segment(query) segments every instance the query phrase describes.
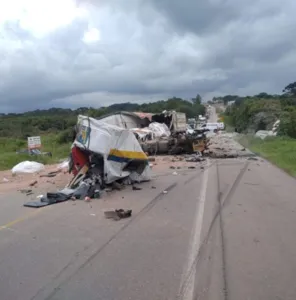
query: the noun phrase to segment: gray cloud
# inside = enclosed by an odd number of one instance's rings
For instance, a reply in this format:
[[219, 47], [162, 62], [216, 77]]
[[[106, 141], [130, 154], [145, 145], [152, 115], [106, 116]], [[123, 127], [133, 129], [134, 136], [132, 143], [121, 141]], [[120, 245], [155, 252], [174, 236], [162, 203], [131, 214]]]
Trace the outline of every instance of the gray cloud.
[[[0, 25], [0, 111], [18, 111], [55, 106], [67, 107], [106, 105], [122, 101], [151, 101], [175, 95], [189, 98], [199, 92], [206, 98], [220, 94], [251, 94], [263, 91], [274, 93], [280, 92], [285, 85], [296, 79], [295, 65], [296, 61], [294, 31], [296, 24], [294, 13], [296, 5], [292, 0], [284, 0], [280, 3], [263, 0], [239, 2], [234, 0], [188, 0], [181, 2], [177, 0], [134, 0], [130, 1], [110, 0], [77, 0], [77, 4], [89, 11], [88, 19], [75, 19], [72, 23], [39, 37], [23, 27], [21, 22], [12, 20]], [[101, 40], [88, 44], [83, 41], [84, 34], [90, 28], [97, 28], [100, 32]]]

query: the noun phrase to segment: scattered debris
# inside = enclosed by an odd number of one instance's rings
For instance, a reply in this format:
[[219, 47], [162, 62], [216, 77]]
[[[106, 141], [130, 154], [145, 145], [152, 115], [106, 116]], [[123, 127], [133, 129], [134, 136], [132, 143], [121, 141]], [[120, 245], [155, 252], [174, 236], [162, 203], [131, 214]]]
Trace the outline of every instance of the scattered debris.
[[258, 161], [258, 158], [254, 157], [249, 157], [248, 160]]
[[58, 169], [62, 170], [63, 169], [67, 169], [68, 171], [69, 167], [69, 160], [65, 160], [65, 161], [61, 163], [58, 165]]
[[41, 201], [28, 202], [23, 205], [26, 207], [32, 207], [37, 208], [46, 206], [66, 201], [71, 198], [72, 195], [68, 195], [63, 193], [60, 191], [61, 192], [53, 193], [47, 193], [46, 197], [43, 197], [39, 200]]
[[134, 186], [133, 185], [132, 190], [142, 190], [142, 188]]
[[36, 185], [38, 182], [39, 181], [35, 180], [33, 181], [28, 185], [32, 187]]
[[176, 169], [176, 167], [174, 166], [170, 166], [170, 169]]
[[20, 192], [23, 193], [27, 193], [25, 194], [32, 192], [32, 190], [30, 189], [21, 189]]
[[197, 167], [193, 166], [188, 166], [188, 169], [195, 169]]
[[40, 175], [41, 179], [43, 177], [54, 177], [62, 171], [61, 170], [50, 172], [47, 174]]
[[117, 221], [118, 220], [125, 218], [127, 218], [131, 217], [132, 213], [132, 210], [131, 210], [117, 209], [119, 210], [105, 211], [104, 214], [107, 219], [112, 219]]
[[119, 190], [119, 191], [123, 189], [123, 185], [115, 181], [114, 183], [113, 181], [112, 187], [113, 189], [118, 190]]
[[155, 162], [156, 160], [156, 158], [154, 157], [148, 157], [148, 161], [151, 162]]
[[156, 187], [154, 186], [152, 186], [151, 189], [156, 189]]
[[175, 176], [179, 174], [177, 172], [173, 172], [172, 175], [176, 175]]
[[91, 198], [87, 196], [84, 198], [85, 203], [86, 202], [90, 202], [91, 200]]
[[96, 216], [96, 214], [92, 213], [91, 212], [90, 216]]
[[253, 155], [249, 150], [242, 147], [235, 139], [238, 134], [236, 133], [219, 133], [221, 134], [216, 134], [209, 136], [208, 135], [209, 140], [208, 145], [208, 150], [209, 151], [204, 154], [206, 155], [213, 158], [230, 158], [245, 157], [249, 157]]
[[9, 180], [8, 179], [4, 177], [2, 181], [5, 183], [9, 182]]
[[186, 159], [185, 157], [186, 162], [200, 162], [205, 160], [205, 158], [204, 158], [199, 155], [193, 154], [195, 155], [186, 156]]
[[169, 192], [165, 190], [164, 189], [163, 194], [167, 194]]

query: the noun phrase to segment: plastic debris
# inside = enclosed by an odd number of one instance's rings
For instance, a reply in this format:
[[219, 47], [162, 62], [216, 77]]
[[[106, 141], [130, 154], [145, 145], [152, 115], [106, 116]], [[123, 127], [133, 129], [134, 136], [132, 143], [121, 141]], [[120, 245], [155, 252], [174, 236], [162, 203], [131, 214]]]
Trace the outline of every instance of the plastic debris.
[[58, 165], [58, 169], [61, 169], [59, 170], [63, 169], [67, 169], [68, 171], [69, 167], [69, 160], [66, 160]]
[[132, 210], [116, 209], [117, 210], [107, 211], [104, 212], [105, 218], [110, 219], [116, 220], [116, 221], [124, 218], [128, 218], [131, 217], [132, 213]]
[[13, 174], [24, 173], [36, 173], [41, 171], [44, 169], [44, 165], [34, 161], [23, 161], [12, 168], [12, 170], [11, 170]]
[[45, 168], [43, 164], [37, 162], [31, 161], [23, 161], [12, 168], [12, 172], [13, 174], [24, 173], [36, 173], [41, 171]]
[[134, 187], [133, 185], [132, 190], [141, 190], [143, 189], [135, 186]]
[[91, 200], [91, 198], [87, 196], [84, 198], [85, 203], [86, 202], [90, 202]]

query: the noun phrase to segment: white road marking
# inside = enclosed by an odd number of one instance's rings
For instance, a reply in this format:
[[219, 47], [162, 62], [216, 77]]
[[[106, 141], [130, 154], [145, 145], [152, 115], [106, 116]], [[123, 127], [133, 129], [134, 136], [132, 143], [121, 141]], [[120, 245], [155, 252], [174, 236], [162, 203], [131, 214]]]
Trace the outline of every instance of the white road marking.
[[190, 244], [187, 265], [185, 271], [183, 275], [183, 279], [181, 283], [180, 299], [185, 300], [193, 300], [194, 296], [194, 287], [196, 272], [195, 261], [197, 257], [199, 251], [201, 240], [201, 233], [203, 220], [206, 197], [207, 186], [208, 182], [209, 171], [208, 160], [207, 161], [203, 175], [201, 186], [201, 190], [198, 203], [196, 209], [196, 211], [193, 228], [192, 228]]

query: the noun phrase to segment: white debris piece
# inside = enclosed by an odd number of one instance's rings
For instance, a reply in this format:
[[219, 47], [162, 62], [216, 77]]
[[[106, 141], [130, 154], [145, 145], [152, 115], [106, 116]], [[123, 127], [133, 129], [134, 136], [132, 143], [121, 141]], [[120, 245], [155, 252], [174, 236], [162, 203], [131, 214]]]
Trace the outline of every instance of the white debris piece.
[[148, 128], [154, 133], [156, 137], [168, 137], [172, 134], [171, 133], [169, 129], [166, 124], [154, 122], [153, 122], [151, 123], [150, 123]]
[[255, 136], [260, 138], [263, 139], [264, 139], [268, 136], [275, 136], [276, 134], [276, 133], [272, 131], [260, 130], [256, 132]]
[[67, 169], [68, 171], [69, 167], [69, 162], [70, 161], [66, 160], [65, 161], [61, 163], [58, 165], [58, 169]]
[[31, 161], [23, 161], [12, 168], [12, 172], [13, 174], [24, 173], [36, 173], [41, 171], [46, 167], [42, 164], [37, 162]]

